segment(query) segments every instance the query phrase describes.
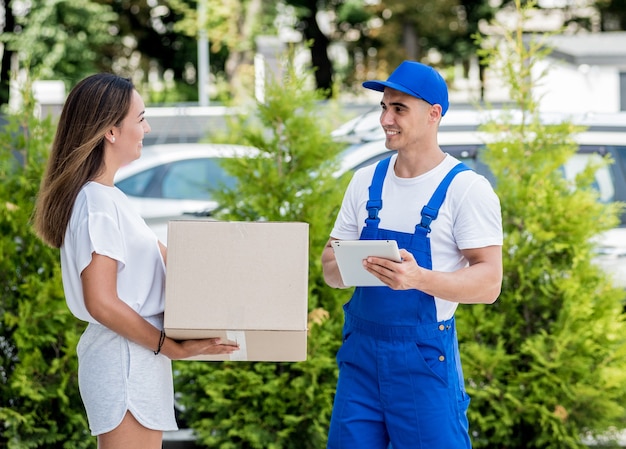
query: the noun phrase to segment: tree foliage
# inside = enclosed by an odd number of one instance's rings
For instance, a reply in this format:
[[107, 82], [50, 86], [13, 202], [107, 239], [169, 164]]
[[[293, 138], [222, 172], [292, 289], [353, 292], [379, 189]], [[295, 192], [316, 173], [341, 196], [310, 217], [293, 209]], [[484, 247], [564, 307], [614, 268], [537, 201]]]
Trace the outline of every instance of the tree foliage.
[[299, 75], [290, 64], [283, 78], [269, 82], [264, 103], [257, 103], [252, 114], [243, 116], [230, 125], [228, 132], [232, 139], [259, 148], [260, 156], [249, 159], [238, 159], [225, 162], [225, 169], [239, 180], [236, 188], [215, 193], [219, 204], [227, 205], [217, 218], [240, 221], [301, 221], [309, 223], [310, 236], [308, 361], [295, 363], [227, 362], [220, 363], [176, 362], [176, 386], [184, 412], [183, 419], [193, 427], [201, 442], [208, 447], [234, 448], [313, 449], [324, 447], [337, 377], [335, 355], [341, 340], [342, 313], [341, 306], [347, 292], [327, 288], [323, 280], [320, 257], [336, 215], [347, 179], [334, 177], [337, 167], [335, 160], [340, 148], [330, 137], [332, 109], [320, 104], [320, 94], [308, 87], [310, 76]]
[[[460, 61], [466, 64], [475, 55], [476, 47], [472, 36], [480, 31], [480, 24], [489, 21], [497, 9], [507, 9], [513, 0], [496, 2], [485, 0], [430, 0], [371, 2], [356, 0], [283, 0], [279, 2], [256, 0], [205, 1], [208, 15], [203, 26], [209, 37], [212, 97], [222, 100], [251, 96], [253, 64], [257, 37], [261, 35], [277, 35], [281, 26], [301, 35], [309, 50], [317, 87], [324, 89], [329, 98], [338, 85], [345, 90], [357, 86], [374, 71], [384, 77], [404, 58], [420, 60], [435, 54], [431, 61], [448, 67]], [[0, 73], [0, 105], [8, 100], [9, 65], [13, 51], [19, 52], [21, 60], [30, 61], [30, 67], [45, 78], [63, 79], [71, 86], [88, 74], [98, 71], [111, 71], [124, 76], [132, 76], [139, 87], [145, 82], [154, 85], [154, 78], [172, 74], [173, 79], [166, 96], [157, 90], [144, 89], [144, 97], [152, 102], [197, 100], [197, 74], [198, 0], [80, 0], [18, 1], [0, 0], [7, 13], [0, 39], [10, 44], [4, 51]], [[562, 8], [565, 22], [578, 25], [571, 28], [595, 30], [599, 26], [603, 31], [625, 29], [624, 0], [595, 0], [585, 9], [571, 1]], [[339, 58], [338, 48], [345, 49]]]
[[626, 30], [626, 0], [595, 0], [595, 6], [598, 10], [601, 16], [601, 25], [602, 31]]
[[377, 16], [383, 18], [383, 26], [371, 32], [376, 38], [379, 43], [379, 58], [393, 67], [397, 66], [403, 59], [423, 60], [431, 49], [451, 48], [451, 43], [462, 38], [466, 22], [460, 14], [461, 9], [458, 0], [423, 0], [419, 2], [411, 3], [400, 0], [394, 0], [378, 4], [373, 7]]
[[[13, 449], [55, 447], [71, 449], [95, 447], [95, 440], [90, 437], [78, 390], [76, 374], [77, 364], [75, 349], [82, 327], [66, 308], [61, 281], [58, 251], [45, 246], [35, 235], [30, 225], [30, 218], [47, 156], [54, 134], [54, 127], [50, 119], [41, 120], [35, 117], [32, 95], [25, 93], [23, 110], [8, 117], [8, 123], [0, 134], [0, 255], [0, 421], [4, 424], [0, 430], [0, 446]], [[31, 92], [28, 83], [25, 92]]]
[[[3, 33], [1, 40], [5, 42], [10, 49], [17, 52], [23, 65], [30, 67], [30, 76], [34, 79], [60, 79], [71, 85], [86, 76], [107, 66], [101, 53], [103, 47], [115, 40], [111, 33], [117, 19], [110, 7], [96, 3], [91, 0], [76, 0], [71, 2], [60, 0], [50, 0], [36, 4], [32, 4], [15, 15], [16, 28]], [[13, 7], [18, 2], [12, 2]], [[23, 2], [24, 7], [28, 4]]]
[[598, 164], [591, 164], [571, 182], [562, 175], [562, 166], [578, 151], [574, 136], [580, 131], [569, 122], [546, 124], [541, 122], [540, 99], [533, 97], [533, 86], [545, 73], [537, 74], [533, 67], [550, 52], [536, 36], [526, 40], [521, 32], [523, 21], [533, 5], [522, 7], [518, 4], [519, 21], [517, 29], [503, 31], [502, 38], [491, 45], [485, 40], [483, 53], [509, 88], [515, 109], [505, 118], [489, 121], [482, 126], [488, 137], [484, 159], [494, 174], [502, 208], [504, 235], [504, 279], [502, 293], [495, 305], [460, 307], [458, 312], [459, 332], [468, 390], [472, 399], [469, 416], [475, 447], [538, 448], [582, 448], [584, 436], [611, 436], [611, 432], [624, 427], [626, 390], [626, 331], [623, 312], [624, 292], [613, 285], [607, 275], [594, 262], [594, 240], [598, 234], [617, 225], [620, 205], [601, 203], [592, 185]]
[[220, 100], [235, 101], [252, 97], [254, 81], [254, 60], [256, 48], [256, 39], [261, 35], [276, 35], [274, 23], [277, 13], [276, 3], [259, 0], [226, 0], [215, 2], [204, 0], [206, 11], [204, 17], [200, 19], [197, 4], [190, 5], [188, 0], [167, 0], [168, 6], [182, 18], [174, 24], [174, 31], [197, 38], [203, 30], [209, 43], [211, 72], [214, 78], [212, 83], [221, 95], [216, 95]]
[[[179, 102], [197, 100], [196, 76], [197, 46], [196, 36], [180, 32], [177, 26], [183, 20], [184, 16], [168, 6], [168, 2], [160, 1], [92, 0], [99, 4], [106, 5], [112, 9], [117, 17], [116, 23], [111, 28], [115, 36], [114, 40], [102, 47], [102, 52], [107, 62], [107, 69], [123, 76], [132, 78], [145, 99], [149, 103]], [[215, 58], [214, 65], [219, 66], [220, 58]], [[189, 4], [188, 0], [183, 2]]]

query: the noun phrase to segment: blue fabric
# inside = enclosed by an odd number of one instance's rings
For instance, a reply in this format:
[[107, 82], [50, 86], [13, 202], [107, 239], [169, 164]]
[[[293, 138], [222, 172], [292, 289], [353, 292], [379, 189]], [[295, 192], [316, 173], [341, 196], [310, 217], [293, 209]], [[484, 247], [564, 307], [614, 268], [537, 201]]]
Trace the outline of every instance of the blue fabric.
[[433, 68], [424, 64], [414, 61], [403, 61], [391, 74], [386, 81], [374, 80], [370, 80], [362, 83], [363, 87], [377, 91], [383, 92], [386, 87], [391, 88], [415, 97], [422, 99], [432, 105], [437, 104], [441, 105], [442, 109], [442, 116], [445, 115], [449, 107], [448, 89], [445, 81], [441, 75]]
[[[417, 290], [395, 291], [387, 287], [357, 287], [349, 303], [344, 306], [345, 320], [342, 346], [337, 355], [339, 375], [327, 447], [331, 449], [386, 449], [391, 442], [393, 449], [422, 449], [471, 449], [466, 413], [470, 399], [465, 392], [454, 319], [438, 323], [434, 297]], [[398, 246], [411, 252], [420, 266], [431, 269], [430, 224], [436, 218], [450, 183], [456, 174], [470, 168], [460, 163], [446, 176], [422, 211], [422, 221], [416, 225], [415, 234], [379, 229], [378, 211], [382, 208], [382, 188], [390, 159], [384, 159], [377, 167], [369, 190], [368, 215], [360, 239], [393, 239], [398, 241]]]

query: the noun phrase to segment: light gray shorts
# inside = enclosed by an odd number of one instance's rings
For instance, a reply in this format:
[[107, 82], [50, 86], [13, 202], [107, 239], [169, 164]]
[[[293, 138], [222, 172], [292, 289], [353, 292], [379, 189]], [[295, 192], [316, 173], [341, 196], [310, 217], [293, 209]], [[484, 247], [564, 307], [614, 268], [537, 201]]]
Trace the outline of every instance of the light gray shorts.
[[[102, 325], [90, 323], [81, 337], [77, 347], [79, 367], [78, 371], [79, 389], [86, 411], [92, 436], [108, 432], [119, 426], [127, 411], [130, 411], [140, 424], [149, 429], [165, 431], [178, 430], [174, 414], [174, 397], [171, 359], [160, 354], [155, 356], [153, 352], [124, 338]], [[145, 318], [157, 327], [162, 328], [162, 315]]]

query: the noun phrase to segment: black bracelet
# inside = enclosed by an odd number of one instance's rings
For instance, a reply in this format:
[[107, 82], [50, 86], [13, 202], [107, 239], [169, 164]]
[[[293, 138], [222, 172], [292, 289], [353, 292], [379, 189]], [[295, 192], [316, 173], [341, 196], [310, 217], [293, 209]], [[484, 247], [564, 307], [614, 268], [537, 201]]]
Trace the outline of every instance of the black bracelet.
[[156, 351], [153, 351], [155, 355], [157, 355], [159, 354], [161, 350], [166, 337], [166, 335], [164, 331], [162, 329], [160, 332], [160, 336], [158, 346]]

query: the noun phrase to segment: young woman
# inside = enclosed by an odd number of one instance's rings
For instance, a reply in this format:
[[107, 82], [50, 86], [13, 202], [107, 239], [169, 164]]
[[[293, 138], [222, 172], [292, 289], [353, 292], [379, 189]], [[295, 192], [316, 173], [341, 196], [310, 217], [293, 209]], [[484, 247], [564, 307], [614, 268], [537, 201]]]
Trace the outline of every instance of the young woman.
[[111, 74], [91, 75], [78, 83], [69, 94], [62, 111], [46, 172], [43, 178], [34, 217], [34, 226], [42, 240], [61, 251], [62, 278], [68, 307], [76, 317], [89, 323], [77, 346], [79, 362], [79, 386], [92, 434], [98, 435], [98, 448], [161, 448], [163, 431], [176, 430], [171, 361], [201, 354], [226, 354], [238, 350], [236, 346], [223, 345], [219, 339], [175, 341], [166, 337], [163, 331], [164, 290], [166, 249], [133, 208], [123, 193], [113, 185], [115, 173], [122, 166], [140, 157], [144, 134], [151, 130], [144, 116], [145, 105], [130, 80]]

